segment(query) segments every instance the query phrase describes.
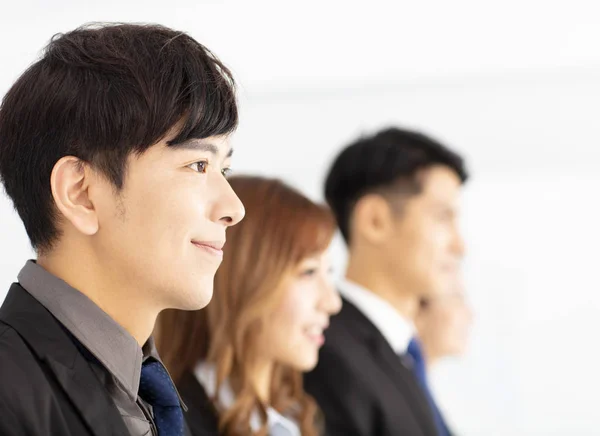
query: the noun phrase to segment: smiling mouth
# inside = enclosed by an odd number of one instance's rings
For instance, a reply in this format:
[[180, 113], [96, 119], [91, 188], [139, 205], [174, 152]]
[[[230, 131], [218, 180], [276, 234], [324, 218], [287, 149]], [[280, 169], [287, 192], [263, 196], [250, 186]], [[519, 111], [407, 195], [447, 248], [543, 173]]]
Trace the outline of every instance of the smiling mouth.
[[223, 257], [223, 251], [222, 246], [223, 248], [224, 243], [218, 242], [208, 242], [192, 241], [192, 244], [197, 247], [214, 256]]
[[325, 340], [324, 331], [327, 327], [313, 326], [311, 327], [306, 329], [305, 332], [306, 336], [313, 342], [317, 344], [318, 346], [322, 346], [324, 344]]

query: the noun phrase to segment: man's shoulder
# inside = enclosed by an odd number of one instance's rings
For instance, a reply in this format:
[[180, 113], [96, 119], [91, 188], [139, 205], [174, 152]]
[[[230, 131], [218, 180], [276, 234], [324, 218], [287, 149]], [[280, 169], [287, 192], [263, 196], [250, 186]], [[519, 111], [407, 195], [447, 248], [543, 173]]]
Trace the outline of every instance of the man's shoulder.
[[341, 352], [346, 355], [346, 352], [355, 350], [360, 347], [364, 337], [365, 326], [370, 322], [350, 303], [344, 301], [343, 306], [340, 312], [330, 318], [330, 325], [325, 331], [326, 342], [323, 347], [326, 353], [334, 352]]
[[4, 435], [39, 434], [70, 434], [60, 419], [52, 419], [62, 415], [62, 403], [57, 400], [57, 389], [51, 382], [44, 367], [45, 363], [39, 359], [15, 329], [0, 320], [0, 407], [2, 417], [0, 421], [0, 434]]
[[5, 324], [0, 321], [0, 341], [5, 334], [10, 333], [10, 330], [14, 330], [11, 327]]
[[321, 377], [341, 379], [346, 387], [354, 389], [359, 387], [368, 391], [371, 387], [369, 372], [378, 365], [374, 359], [369, 338], [372, 337], [371, 329], [354, 306], [346, 305], [339, 314], [331, 318], [329, 327], [325, 332], [325, 343], [319, 353], [319, 359], [316, 367], [310, 374], [308, 378], [313, 378], [317, 379]]
[[363, 388], [368, 388], [368, 377], [365, 376], [365, 362], [364, 355], [369, 353], [368, 347], [359, 340], [345, 327], [338, 328], [332, 323], [330, 332], [326, 333], [326, 341], [324, 345], [320, 350], [318, 363], [314, 369], [306, 375], [306, 379], [317, 380], [323, 378], [330, 380], [337, 380], [337, 384], [342, 385], [346, 388], [350, 389]]
[[[45, 378], [41, 369], [39, 361], [15, 329], [8, 325], [0, 321], [0, 360], [2, 368], [0, 372], [0, 395], [5, 394], [7, 390], [13, 395], [18, 395], [20, 392], [27, 391], [27, 386], [33, 386], [42, 379]], [[13, 388], [20, 388], [16, 390]]]
[[0, 320], [0, 356], [2, 356], [2, 362], [5, 358], [9, 358], [12, 352], [23, 352], [27, 350], [27, 347], [24, 341], [13, 327]]

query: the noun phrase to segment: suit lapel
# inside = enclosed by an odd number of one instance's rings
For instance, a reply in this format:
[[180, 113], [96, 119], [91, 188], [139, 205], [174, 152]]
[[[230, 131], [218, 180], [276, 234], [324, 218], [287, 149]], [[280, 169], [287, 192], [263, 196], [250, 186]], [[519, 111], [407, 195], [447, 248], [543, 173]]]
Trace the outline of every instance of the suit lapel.
[[186, 421], [194, 434], [211, 435], [218, 435], [218, 413], [212, 402], [208, 397], [203, 387], [198, 381], [193, 373], [187, 372], [182, 376], [180, 381], [177, 385], [179, 391], [185, 403], [189, 406], [189, 410], [185, 414]]
[[421, 426], [424, 434], [436, 436], [437, 432], [432, 412], [425, 395], [414, 376], [411, 369], [404, 364], [381, 333], [362, 312], [351, 303], [344, 299], [342, 310], [339, 315], [346, 317], [351, 328], [351, 333], [370, 350], [377, 364], [381, 366], [384, 372], [397, 387], [402, 394], [408, 397], [408, 404]]
[[47, 362], [62, 387], [94, 435], [99, 436], [105, 436], [129, 434], [120, 415], [106, 391], [90, 368], [89, 363], [82, 358], [79, 354], [75, 360], [72, 368], [67, 367], [61, 362], [48, 358]]
[[413, 374], [411, 369], [404, 364], [401, 359], [391, 348], [387, 342], [377, 341], [377, 344], [373, 344], [376, 350], [376, 355], [380, 357], [379, 361], [385, 369], [385, 371], [398, 386], [402, 392], [408, 392], [410, 401], [407, 402], [420, 423], [423, 429], [425, 434], [437, 435], [437, 431], [433, 415], [425, 394]]
[[87, 425], [94, 436], [112, 436], [128, 434], [128, 431], [115, 405], [87, 362], [56, 319], [35, 299], [18, 284], [13, 284], [0, 310], [0, 319], [15, 329], [29, 346], [39, 359], [47, 363], [55, 378]]

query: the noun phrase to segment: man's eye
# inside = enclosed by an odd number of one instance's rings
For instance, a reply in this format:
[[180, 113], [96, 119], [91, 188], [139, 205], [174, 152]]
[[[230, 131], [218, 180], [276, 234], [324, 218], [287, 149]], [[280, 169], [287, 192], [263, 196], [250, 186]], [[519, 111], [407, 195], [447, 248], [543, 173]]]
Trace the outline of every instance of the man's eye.
[[232, 169], [230, 168], [223, 168], [221, 171], [223, 176], [226, 178], [228, 178], [232, 173]]
[[207, 169], [208, 165], [209, 164], [205, 161], [198, 161], [188, 165], [188, 167], [200, 173], [205, 173]]

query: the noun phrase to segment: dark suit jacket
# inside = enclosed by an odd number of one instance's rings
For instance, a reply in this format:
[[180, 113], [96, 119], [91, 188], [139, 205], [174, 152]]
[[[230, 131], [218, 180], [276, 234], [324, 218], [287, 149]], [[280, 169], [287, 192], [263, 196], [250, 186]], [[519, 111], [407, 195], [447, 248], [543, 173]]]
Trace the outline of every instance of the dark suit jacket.
[[351, 303], [344, 299], [342, 309], [338, 315], [332, 317], [330, 327], [325, 333], [326, 343], [322, 349], [317, 367], [305, 377], [305, 388], [316, 400], [324, 413], [327, 436], [437, 436], [432, 413], [425, 396], [408, 366], [402, 361], [376, 327]]
[[44, 307], [18, 284], [13, 284], [0, 310], [0, 434], [4, 436], [46, 435], [77, 436], [120, 436], [127, 435], [128, 431], [111, 399], [85, 359], [61, 325]]
[[206, 393], [203, 387], [192, 373], [186, 373], [177, 385], [178, 390], [184, 402], [189, 409], [185, 414], [185, 418], [192, 435], [193, 436], [218, 436], [218, 415], [216, 410]]

